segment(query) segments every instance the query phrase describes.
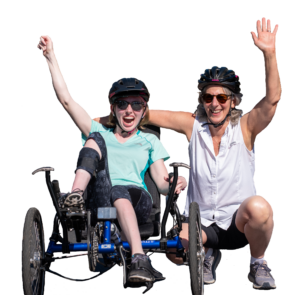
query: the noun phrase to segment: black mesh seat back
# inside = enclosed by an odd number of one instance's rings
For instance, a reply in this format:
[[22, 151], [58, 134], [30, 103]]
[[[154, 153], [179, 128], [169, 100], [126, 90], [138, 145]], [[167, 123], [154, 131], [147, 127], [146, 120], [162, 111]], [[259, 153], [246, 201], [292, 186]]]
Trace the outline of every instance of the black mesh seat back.
[[[150, 237], [151, 236], [158, 236], [160, 233], [160, 194], [156, 186], [156, 185], [151, 177], [149, 169], [145, 172], [144, 180], [148, 190], [152, 197], [153, 201], [152, 211], [148, 220], [146, 224], [139, 226], [139, 228], [142, 239], [146, 239]], [[145, 127], [142, 131], [142, 132], [154, 134], [155, 135], [160, 139], [160, 128], [152, 125], [146, 125], [143, 127]]]
[[[155, 183], [151, 177], [149, 169], [145, 172], [144, 180], [148, 190], [151, 195], [153, 199], [153, 208], [158, 209], [160, 209], [160, 195]], [[142, 132], [154, 134], [155, 135], [160, 139], [160, 128], [152, 125], [146, 125], [143, 127], [145, 127], [142, 131]]]

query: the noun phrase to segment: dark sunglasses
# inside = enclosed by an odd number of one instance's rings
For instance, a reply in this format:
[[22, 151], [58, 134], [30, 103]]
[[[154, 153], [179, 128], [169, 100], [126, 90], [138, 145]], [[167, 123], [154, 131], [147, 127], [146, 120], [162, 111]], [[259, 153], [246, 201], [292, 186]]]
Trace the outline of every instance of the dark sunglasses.
[[131, 102], [131, 103], [124, 100], [119, 100], [121, 101], [115, 101], [115, 103], [120, 110], [125, 110], [127, 109], [129, 104], [130, 104], [133, 111], [141, 111], [143, 109], [144, 105], [144, 103], [142, 102], [135, 101]]
[[202, 97], [204, 102], [206, 103], [210, 103], [214, 100], [213, 99], [215, 95], [219, 103], [223, 104], [227, 102], [226, 101], [233, 95], [229, 95], [223, 94], [213, 95], [208, 93], [204, 93]]

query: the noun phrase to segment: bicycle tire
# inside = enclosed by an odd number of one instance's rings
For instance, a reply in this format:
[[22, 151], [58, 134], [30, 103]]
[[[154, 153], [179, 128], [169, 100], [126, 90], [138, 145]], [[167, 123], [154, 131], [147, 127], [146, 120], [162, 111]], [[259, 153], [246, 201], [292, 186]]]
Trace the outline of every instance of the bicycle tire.
[[191, 202], [189, 209], [189, 254], [188, 252], [189, 266], [191, 283], [192, 295], [204, 295], [203, 265], [205, 256], [202, 240], [201, 220], [199, 206], [196, 202]]
[[25, 219], [24, 227], [23, 231], [22, 252], [22, 269], [23, 289], [25, 295], [44, 295], [45, 275], [45, 271], [39, 267], [41, 267], [41, 261], [44, 257], [45, 252], [44, 239], [44, 234], [42, 220], [40, 213], [36, 208], [30, 208], [27, 212]]

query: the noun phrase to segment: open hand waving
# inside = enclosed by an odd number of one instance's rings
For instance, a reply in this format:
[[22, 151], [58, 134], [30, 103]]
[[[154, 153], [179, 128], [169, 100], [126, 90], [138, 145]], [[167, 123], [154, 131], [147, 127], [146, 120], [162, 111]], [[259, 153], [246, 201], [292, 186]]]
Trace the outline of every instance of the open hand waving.
[[253, 32], [251, 32], [254, 43], [263, 53], [274, 52], [275, 52], [275, 39], [278, 28], [278, 25], [276, 25], [272, 33], [271, 30], [271, 24], [270, 20], [267, 20], [267, 26], [266, 24], [266, 20], [264, 17], [262, 20], [262, 26], [260, 21], [258, 19], [257, 24], [257, 32], [258, 36]]

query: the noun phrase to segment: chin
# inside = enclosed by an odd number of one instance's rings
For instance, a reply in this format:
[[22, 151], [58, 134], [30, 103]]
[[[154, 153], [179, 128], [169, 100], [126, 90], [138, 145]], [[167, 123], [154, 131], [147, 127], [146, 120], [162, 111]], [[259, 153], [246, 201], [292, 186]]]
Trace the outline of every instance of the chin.
[[135, 124], [130, 127], [126, 127], [122, 125], [122, 128], [126, 131], [131, 131], [137, 127]]
[[223, 118], [224, 117], [221, 118], [209, 117], [210, 122], [214, 123], [215, 124], [216, 124], [222, 121], [222, 119], [223, 121], [225, 117]]

